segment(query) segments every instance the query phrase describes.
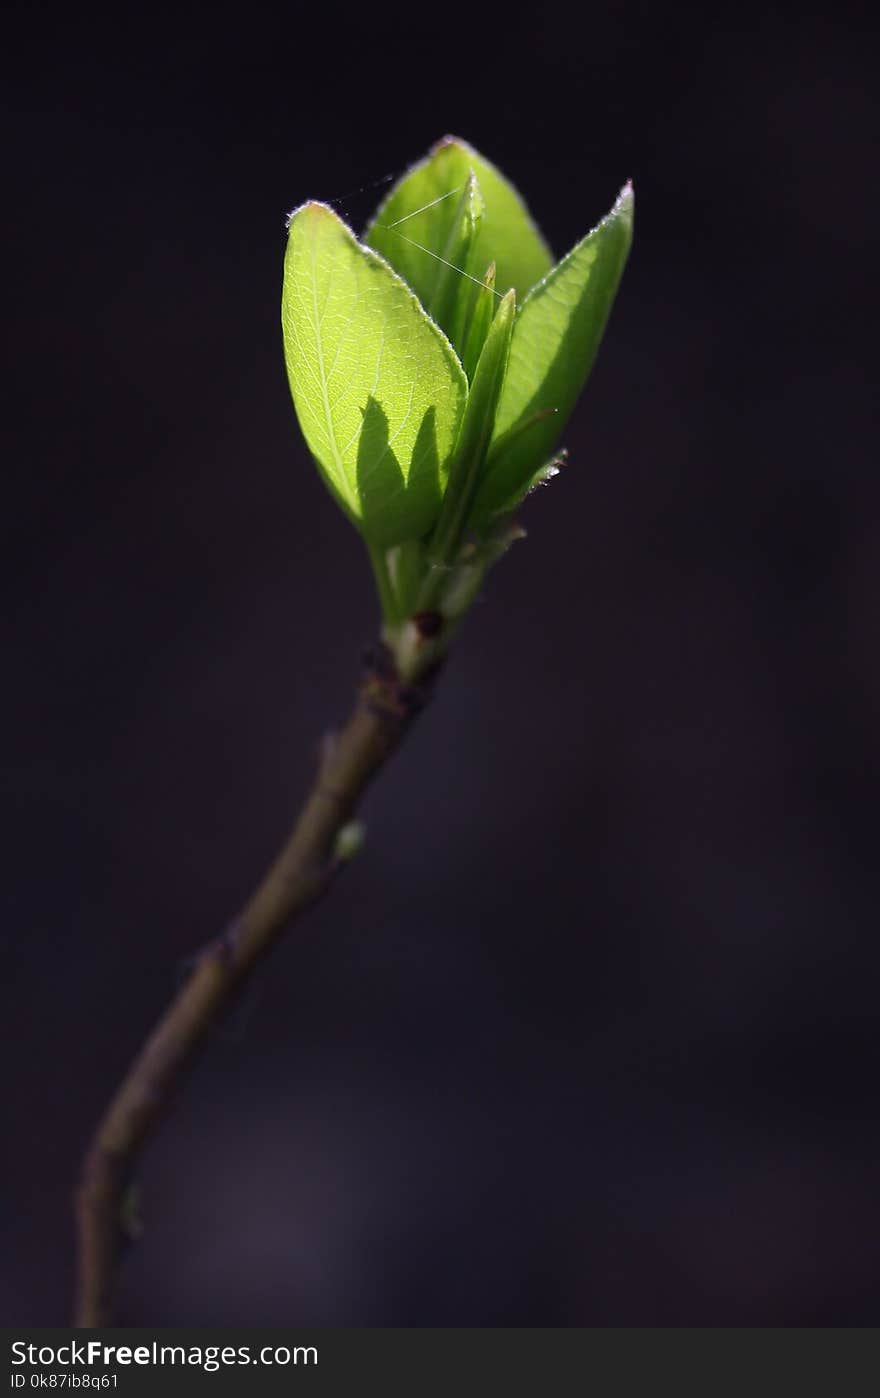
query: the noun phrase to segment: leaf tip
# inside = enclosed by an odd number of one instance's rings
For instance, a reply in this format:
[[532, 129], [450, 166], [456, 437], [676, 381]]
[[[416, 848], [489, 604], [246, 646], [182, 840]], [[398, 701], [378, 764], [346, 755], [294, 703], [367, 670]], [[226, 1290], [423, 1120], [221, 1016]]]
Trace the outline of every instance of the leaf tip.
[[632, 221], [634, 206], [634, 188], [632, 179], [628, 179], [620, 191], [611, 214], [625, 217]]
[[287, 216], [286, 225], [289, 230], [295, 221], [302, 217], [329, 216], [335, 220], [337, 216], [330, 206], [320, 201], [314, 200], [309, 200], [294, 208]]
[[437, 154], [449, 148], [457, 148], [465, 150], [471, 149], [463, 139], [452, 134], [446, 134], [436, 142], [431, 151], [432, 155]]

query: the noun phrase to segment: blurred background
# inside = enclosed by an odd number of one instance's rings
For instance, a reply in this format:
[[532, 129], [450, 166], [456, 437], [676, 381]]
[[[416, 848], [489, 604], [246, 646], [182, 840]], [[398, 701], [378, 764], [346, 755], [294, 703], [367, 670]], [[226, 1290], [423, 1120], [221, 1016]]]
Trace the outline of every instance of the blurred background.
[[878, 132], [868, 30], [854, 8], [710, 12], [583, 5], [574, 20], [547, 8], [176, 10], [120, 8], [102, 18], [15, 7], [5, 58], [6, 189], [4, 474], [2, 1016], [6, 1066], [0, 1313], [6, 1325], [65, 1323], [72, 1277], [71, 1195], [80, 1154], [111, 1089], [199, 947], [233, 915], [282, 841], [310, 777], [319, 736], [345, 714], [377, 616], [362, 545], [326, 493], [298, 435], [283, 368], [278, 313], [286, 212], [308, 196], [327, 199], [360, 228], [395, 175], [447, 130], [468, 138], [517, 182], [558, 254], [596, 222], [629, 176], [638, 195], [635, 247], [593, 380], [567, 434], [572, 466], [523, 511], [529, 536], [498, 569], [462, 636], [434, 704], [367, 802], [368, 845], [333, 893], [281, 946], [215, 1038], [142, 1165], [144, 1237], [125, 1268], [120, 1318], [129, 1324], [526, 1325], [876, 1324], [880, 1317], [880, 1184], [877, 788], [880, 759], [880, 497], [866, 356], [877, 335], [867, 300], [875, 262], [869, 196]]

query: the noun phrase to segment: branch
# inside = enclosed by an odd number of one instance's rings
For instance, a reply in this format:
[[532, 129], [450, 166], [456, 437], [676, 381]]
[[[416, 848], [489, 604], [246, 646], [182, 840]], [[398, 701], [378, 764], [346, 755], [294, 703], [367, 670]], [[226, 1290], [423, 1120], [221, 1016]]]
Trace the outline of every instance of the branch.
[[337, 846], [338, 836], [351, 818], [366, 787], [397, 746], [429, 696], [433, 675], [414, 685], [403, 685], [384, 647], [363, 677], [355, 707], [346, 725], [326, 743], [317, 777], [288, 841], [247, 904], [227, 930], [201, 952], [190, 975], [153, 1030], [107, 1108], [85, 1156], [77, 1195], [78, 1259], [75, 1323], [83, 1328], [111, 1324], [117, 1273], [127, 1236], [123, 1217], [127, 1192], [139, 1155], [168, 1107], [183, 1073], [192, 1063], [218, 1017], [261, 958], [288, 925], [326, 891], [344, 860]]

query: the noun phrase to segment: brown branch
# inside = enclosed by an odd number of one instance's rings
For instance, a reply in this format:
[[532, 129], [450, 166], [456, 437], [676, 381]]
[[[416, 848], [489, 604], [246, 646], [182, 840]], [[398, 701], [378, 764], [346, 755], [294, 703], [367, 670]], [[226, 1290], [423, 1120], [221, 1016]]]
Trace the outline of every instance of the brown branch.
[[192, 1062], [215, 1021], [256, 964], [292, 920], [310, 906], [327, 889], [341, 863], [337, 842], [341, 830], [349, 822], [367, 785], [399, 743], [428, 696], [430, 679], [414, 687], [401, 684], [384, 648], [362, 681], [356, 706], [344, 728], [326, 743], [319, 772], [287, 843], [245, 907], [228, 930], [200, 953], [193, 969], [135, 1059], [102, 1118], [85, 1157], [76, 1202], [79, 1247], [75, 1323], [84, 1328], [111, 1323], [118, 1267], [126, 1239], [124, 1209], [127, 1192], [138, 1157], [168, 1106], [183, 1072]]

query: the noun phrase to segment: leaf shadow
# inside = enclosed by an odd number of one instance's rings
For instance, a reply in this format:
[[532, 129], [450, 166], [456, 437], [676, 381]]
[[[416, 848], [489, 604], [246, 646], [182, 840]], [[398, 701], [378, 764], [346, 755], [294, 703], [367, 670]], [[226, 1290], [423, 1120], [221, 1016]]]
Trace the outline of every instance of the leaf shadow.
[[393, 448], [387, 415], [378, 401], [371, 393], [362, 412], [363, 420], [358, 446], [356, 469], [357, 486], [364, 534], [385, 547], [428, 533], [439, 512], [441, 497], [439, 456], [436, 435], [436, 414], [434, 406], [426, 410], [418, 429], [406, 475]]

